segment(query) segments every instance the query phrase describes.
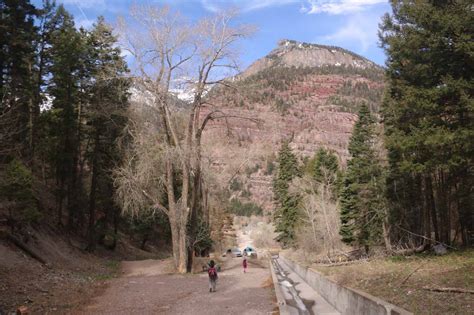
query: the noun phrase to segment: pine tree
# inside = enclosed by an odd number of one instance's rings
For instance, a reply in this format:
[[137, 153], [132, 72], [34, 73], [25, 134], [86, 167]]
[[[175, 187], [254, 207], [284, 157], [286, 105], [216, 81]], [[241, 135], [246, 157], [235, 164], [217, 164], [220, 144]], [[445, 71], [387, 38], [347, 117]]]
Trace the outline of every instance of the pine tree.
[[374, 147], [376, 134], [375, 133], [375, 121], [367, 106], [362, 105], [358, 114], [358, 120], [354, 127], [353, 133], [350, 140], [349, 147], [349, 151], [351, 158], [348, 162], [346, 173], [340, 195], [341, 213], [341, 223], [340, 234], [344, 242], [359, 246], [364, 246], [367, 250], [370, 245], [380, 243], [382, 233], [383, 213], [383, 177], [381, 164], [378, 161]]
[[279, 234], [277, 240], [285, 246], [290, 246], [295, 240], [295, 229], [298, 219], [298, 207], [299, 197], [290, 194], [288, 190], [289, 184], [293, 178], [301, 175], [298, 166], [298, 162], [296, 157], [289, 146], [289, 141], [284, 141], [281, 147], [278, 156], [278, 168], [273, 180], [273, 191], [276, 204], [276, 209], [274, 215], [275, 226], [276, 230]]
[[473, 117], [474, 73], [473, 51], [474, 18], [471, 0], [455, 1], [392, 1], [393, 14], [386, 16], [381, 26], [381, 42], [388, 56], [387, 67], [388, 88], [383, 107], [389, 161], [388, 192], [390, 203], [391, 220], [404, 229], [426, 237], [413, 237], [402, 230], [394, 230], [398, 239], [402, 238], [420, 244], [431, 238], [433, 233], [436, 240], [449, 244], [453, 238], [450, 231], [460, 231], [464, 245], [469, 245], [469, 231], [474, 230], [473, 212], [474, 196], [472, 189], [474, 182], [473, 164], [474, 148], [474, 121]]
[[54, 18], [56, 10], [55, 2], [48, 0], [44, 0], [43, 7], [38, 12], [38, 17], [37, 21], [38, 27], [38, 34], [35, 43], [35, 65], [33, 78], [34, 84], [32, 89], [34, 109], [33, 118], [34, 116], [33, 124], [34, 128], [31, 139], [31, 149], [33, 156], [43, 162], [46, 162], [47, 153], [50, 148], [46, 144], [48, 140], [44, 128], [45, 128], [44, 121], [41, 116], [41, 107], [47, 102], [46, 90], [48, 86], [50, 74], [51, 60], [52, 33], [56, 27], [55, 23], [59, 20]]
[[67, 197], [68, 219], [68, 227], [73, 228], [73, 220], [77, 218], [78, 204], [80, 191], [78, 168], [80, 149], [80, 128], [82, 111], [81, 96], [81, 86], [84, 62], [84, 39], [75, 28], [72, 16], [60, 4], [53, 19], [57, 26], [51, 35], [51, 78], [47, 91], [53, 99], [53, 111], [57, 117], [55, 121], [56, 126], [52, 128], [54, 134], [49, 136], [54, 137], [56, 144], [55, 164], [58, 189], [58, 222], [61, 222], [63, 202]]
[[34, 24], [34, 19], [38, 13], [35, 7], [27, 0], [5, 0], [0, 2], [0, 13], [1, 17], [0, 24], [0, 95], [1, 99], [0, 106], [0, 155], [20, 155], [25, 158], [29, 158], [31, 154], [29, 149], [32, 142], [34, 115], [37, 111], [33, 102], [33, 89], [34, 47], [33, 43], [37, 35], [37, 30]]
[[120, 53], [120, 49], [116, 45], [117, 40], [112, 33], [112, 29], [105, 23], [104, 18], [100, 17], [87, 38], [89, 72], [93, 79], [87, 94], [91, 96], [85, 109], [88, 127], [87, 134], [91, 143], [88, 159], [91, 167], [91, 180], [89, 198], [89, 218], [88, 235], [89, 241], [88, 250], [94, 250], [97, 238], [95, 229], [96, 219], [96, 209], [98, 202], [105, 211], [108, 218], [118, 215], [115, 210], [113, 198], [113, 184], [111, 176], [112, 169], [119, 161], [119, 154], [116, 141], [120, 134], [126, 122], [125, 115], [127, 104], [129, 82], [125, 77], [127, 66]]

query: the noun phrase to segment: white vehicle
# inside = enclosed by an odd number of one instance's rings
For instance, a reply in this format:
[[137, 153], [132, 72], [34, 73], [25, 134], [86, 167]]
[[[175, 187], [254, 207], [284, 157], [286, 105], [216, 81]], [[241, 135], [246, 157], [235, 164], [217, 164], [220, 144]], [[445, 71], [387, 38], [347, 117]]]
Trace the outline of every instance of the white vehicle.
[[255, 249], [249, 246], [247, 246], [243, 251], [243, 256], [251, 257], [252, 258], [257, 258], [257, 253]]
[[242, 251], [241, 253], [240, 249], [236, 248], [231, 248], [233, 249], [228, 249], [224, 255], [222, 256], [224, 257], [228, 256], [233, 257], [242, 257]]

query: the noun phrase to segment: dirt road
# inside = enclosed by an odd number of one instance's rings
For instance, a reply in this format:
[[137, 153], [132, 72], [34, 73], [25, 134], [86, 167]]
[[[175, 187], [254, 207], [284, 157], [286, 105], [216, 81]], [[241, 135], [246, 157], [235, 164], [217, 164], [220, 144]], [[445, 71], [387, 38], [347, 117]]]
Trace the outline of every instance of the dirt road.
[[165, 274], [169, 271], [169, 261], [149, 261], [127, 262], [123, 264], [123, 276], [112, 280], [105, 292], [93, 300], [91, 304], [86, 306], [75, 314], [194, 314], [267, 314], [278, 313], [274, 300], [271, 278], [269, 269], [252, 263], [249, 264], [249, 272], [244, 274], [241, 267], [242, 258], [227, 258], [223, 265], [223, 269], [219, 276], [216, 293], [209, 293], [207, 273], [188, 275]]

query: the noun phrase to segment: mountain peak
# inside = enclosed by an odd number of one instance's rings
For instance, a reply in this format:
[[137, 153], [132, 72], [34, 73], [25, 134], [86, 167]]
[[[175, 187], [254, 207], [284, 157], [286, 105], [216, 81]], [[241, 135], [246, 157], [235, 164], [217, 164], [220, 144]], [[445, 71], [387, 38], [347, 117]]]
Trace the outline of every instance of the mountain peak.
[[256, 61], [243, 73], [243, 77], [254, 74], [266, 68], [274, 66], [285, 67], [310, 68], [316, 67], [331, 66], [339, 67], [340, 66], [358, 68], [380, 68], [377, 64], [351, 51], [335, 46], [331, 46], [312, 43], [300, 42], [295, 40], [283, 39], [278, 41], [276, 48], [271, 51], [268, 55]]

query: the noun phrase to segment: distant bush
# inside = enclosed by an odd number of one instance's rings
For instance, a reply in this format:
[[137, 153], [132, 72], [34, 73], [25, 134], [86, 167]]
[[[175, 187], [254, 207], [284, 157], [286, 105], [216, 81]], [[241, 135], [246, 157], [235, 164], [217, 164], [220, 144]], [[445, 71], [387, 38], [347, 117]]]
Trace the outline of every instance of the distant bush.
[[288, 110], [291, 106], [288, 102], [286, 102], [282, 99], [281, 98], [277, 98], [275, 101], [275, 107], [277, 111], [281, 114], [286, 114]]
[[252, 195], [250, 191], [251, 190], [246, 189], [245, 188], [242, 192], [241, 196], [247, 198], [251, 196]]
[[232, 199], [230, 203], [230, 212], [236, 215], [241, 216], [245, 216], [249, 217], [253, 215], [262, 215], [263, 211], [261, 207], [256, 204], [252, 202], [242, 203], [240, 200], [236, 199]]
[[229, 189], [233, 191], [238, 191], [242, 190], [243, 186], [241, 182], [236, 178], [235, 178], [231, 181]]
[[265, 172], [265, 175], [269, 175], [273, 174], [275, 167], [275, 165], [273, 161], [271, 160], [267, 160]]
[[260, 165], [258, 164], [254, 164], [256, 165], [246, 167], [245, 172], [248, 178], [251, 174], [252, 174], [257, 172], [260, 168]]

